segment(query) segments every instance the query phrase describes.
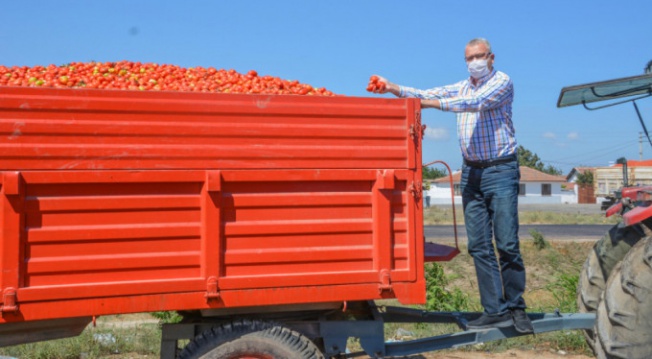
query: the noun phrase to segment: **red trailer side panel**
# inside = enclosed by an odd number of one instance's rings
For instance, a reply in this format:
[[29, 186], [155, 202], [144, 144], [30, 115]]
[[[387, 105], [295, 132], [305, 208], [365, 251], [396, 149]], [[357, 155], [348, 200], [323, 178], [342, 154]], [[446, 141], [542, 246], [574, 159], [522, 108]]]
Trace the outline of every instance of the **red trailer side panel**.
[[419, 106], [417, 100], [334, 97], [270, 96], [17, 88], [0, 88], [0, 169], [2, 173], [0, 195], [2, 291], [0, 323], [19, 321], [162, 310], [181, 310], [395, 298], [405, 303], [422, 303], [425, 299], [422, 228]]
[[3, 136], [0, 155], [3, 170], [68, 169], [211, 169], [374, 168], [414, 168], [415, 153], [407, 147], [409, 126], [413, 124], [406, 117], [408, 107], [412, 107], [412, 121], [418, 109], [406, 100], [341, 97], [335, 98], [305, 96], [235, 95], [192, 93], [38, 89], [30, 88], [2, 88], [0, 132]]

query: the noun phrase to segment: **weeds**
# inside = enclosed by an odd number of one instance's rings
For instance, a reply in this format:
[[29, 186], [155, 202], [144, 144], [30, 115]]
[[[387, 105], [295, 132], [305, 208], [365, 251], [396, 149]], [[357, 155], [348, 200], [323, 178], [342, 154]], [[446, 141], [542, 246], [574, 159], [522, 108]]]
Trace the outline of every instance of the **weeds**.
[[426, 286], [427, 298], [426, 309], [432, 311], [465, 311], [469, 309], [469, 296], [458, 288], [454, 288], [451, 290], [447, 288], [448, 280], [444, 274], [444, 268], [438, 263], [428, 263], [425, 267]]
[[546, 289], [551, 292], [556, 301], [557, 308], [562, 312], [566, 313], [577, 312], [576, 296], [579, 277], [577, 274], [560, 273], [555, 282], [549, 284]]
[[175, 311], [162, 311], [158, 312], [154, 312], [150, 314], [154, 317], [158, 319], [163, 323], [173, 323], [171, 324], [182, 322], [180, 321], [184, 318]]
[[[545, 211], [537, 211], [519, 210], [519, 224], [531, 224], [616, 224], [619, 220], [618, 216], [607, 217], [600, 213], [588, 214], [569, 212], [561, 213]], [[453, 224], [453, 211], [451, 206], [433, 206], [424, 209], [424, 225], [446, 225]], [[464, 224], [464, 217], [461, 205], [456, 208], [456, 222], [461, 225]]]
[[614, 224], [618, 222], [618, 216], [606, 217], [602, 214], [591, 214], [569, 213], [561, 213], [537, 211], [521, 211], [519, 214], [519, 223], [524, 224]]
[[547, 241], [545, 239], [542, 233], [537, 230], [536, 228], [532, 228], [529, 232], [533, 239], [533, 242], [535, 246], [538, 250], [541, 250], [548, 247], [549, 245]]
[[[447, 224], [452, 224], [454, 218], [452, 209], [448, 207], [432, 206], [424, 210], [424, 224], [428, 225]], [[457, 209], [455, 213], [455, 221], [459, 224], [463, 224], [464, 222], [463, 214], [461, 210]]]
[[559, 350], [569, 351], [574, 353], [592, 356], [593, 354], [591, 350], [586, 343], [586, 340], [581, 331], [557, 331], [553, 332], [541, 333], [534, 336], [525, 336], [484, 343], [482, 345], [472, 348], [466, 348], [466, 350], [481, 350], [487, 352], [499, 352], [508, 350], [514, 348], [518, 348], [526, 350], [545, 351], [552, 349], [556, 351]]
[[80, 358], [93, 359], [130, 353], [159, 356], [161, 332], [157, 324], [144, 324], [133, 328], [113, 328], [98, 325], [96, 328], [90, 327], [83, 331], [80, 336], [68, 338], [1, 348], [0, 355], [24, 359], [76, 359]]

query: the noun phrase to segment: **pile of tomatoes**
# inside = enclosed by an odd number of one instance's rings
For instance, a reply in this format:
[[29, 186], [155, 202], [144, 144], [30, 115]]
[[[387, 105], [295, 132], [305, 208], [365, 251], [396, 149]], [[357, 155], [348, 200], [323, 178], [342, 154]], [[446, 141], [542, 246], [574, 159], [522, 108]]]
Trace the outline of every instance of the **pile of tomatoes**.
[[260, 94], [286, 94], [334, 96], [332, 92], [323, 88], [316, 88], [295, 80], [291, 81], [271, 76], [260, 76], [253, 69], [245, 74], [232, 70], [199, 67], [185, 68], [174, 65], [122, 61], [100, 63], [96, 62], [75, 62], [60, 66], [54, 65], [26, 67], [8, 67], [0, 65], [0, 86], [20, 86], [70, 88], [83, 88], [139, 90], [208, 92]]

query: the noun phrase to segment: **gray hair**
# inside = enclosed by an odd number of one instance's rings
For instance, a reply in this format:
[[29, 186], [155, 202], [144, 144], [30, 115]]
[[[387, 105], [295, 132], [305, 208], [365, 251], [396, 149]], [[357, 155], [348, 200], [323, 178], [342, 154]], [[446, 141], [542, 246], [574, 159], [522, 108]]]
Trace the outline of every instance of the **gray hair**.
[[474, 46], [480, 44], [484, 44], [487, 48], [489, 53], [492, 53], [491, 46], [488, 40], [484, 38], [474, 38], [467, 43], [467, 47], [470, 46]]

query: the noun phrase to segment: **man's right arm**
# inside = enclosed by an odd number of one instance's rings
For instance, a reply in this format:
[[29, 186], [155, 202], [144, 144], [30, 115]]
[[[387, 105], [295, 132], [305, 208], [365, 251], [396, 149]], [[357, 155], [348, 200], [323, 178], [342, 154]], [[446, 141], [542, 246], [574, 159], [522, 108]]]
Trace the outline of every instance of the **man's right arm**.
[[424, 90], [420, 90], [415, 88], [399, 85], [391, 82], [382, 76], [378, 76], [380, 82], [387, 84], [383, 90], [374, 91], [377, 93], [391, 93], [398, 97], [408, 97], [419, 98], [423, 100], [436, 100], [438, 99], [456, 96], [459, 90], [458, 84], [451, 85]]

